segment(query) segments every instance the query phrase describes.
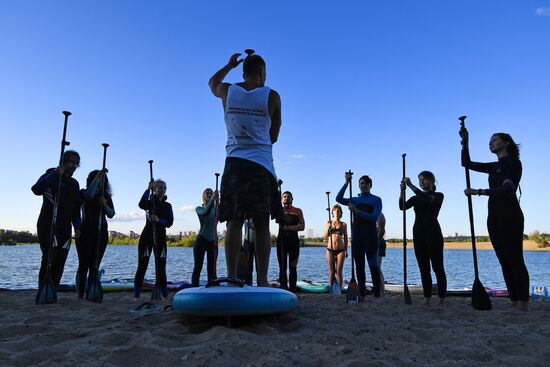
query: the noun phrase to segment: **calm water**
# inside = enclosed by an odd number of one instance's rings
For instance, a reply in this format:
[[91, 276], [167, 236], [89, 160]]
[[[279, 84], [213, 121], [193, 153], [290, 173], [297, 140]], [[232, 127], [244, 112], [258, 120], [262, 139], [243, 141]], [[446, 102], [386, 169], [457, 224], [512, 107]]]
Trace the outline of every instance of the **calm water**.
[[[37, 288], [37, 278], [41, 255], [39, 245], [20, 245], [18, 246], [0, 246], [0, 288], [18, 289]], [[121, 278], [133, 278], [137, 265], [137, 246], [108, 246], [104, 259], [101, 266], [105, 271], [104, 279]], [[449, 288], [471, 287], [474, 278], [472, 255], [471, 250], [445, 250], [445, 265]], [[306, 278], [321, 282], [328, 282], [328, 276], [324, 247], [301, 248], [298, 269], [298, 279]], [[168, 250], [167, 272], [170, 281], [190, 280], [193, 266], [192, 248], [170, 248]], [[532, 285], [541, 285], [550, 286], [550, 252], [525, 252], [524, 256], [530, 275]], [[480, 266], [480, 278], [484, 286], [494, 288], [505, 288], [499, 263], [493, 251], [478, 251], [478, 258]], [[387, 249], [387, 256], [384, 260], [382, 268], [387, 281], [402, 283], [402, 249]], [[62, 283], [73, 283], [78, 264], [76, 249], [72, 246], [65, 268]], [[410, 283], [420, 283], [420, 278], [413, 251], [409, 249], [407, 255], [408, 279]], [[276, 253], [272, 248], [269, 272], [269, 278], [275, 280], [278, 276]], [[218, 276], [226, 275], [224, 249], [220, 248], [218, 263]], [[344, 277], [349, 279], [351, 264], [349, 257], [344, 265]], [[154, 260], [151, 260], [146, 277], [154, 280]], [[202, 278], [206, 278], [206, 264], [203, 268]], [[371, 277], [367, 273], [367, 281]]]

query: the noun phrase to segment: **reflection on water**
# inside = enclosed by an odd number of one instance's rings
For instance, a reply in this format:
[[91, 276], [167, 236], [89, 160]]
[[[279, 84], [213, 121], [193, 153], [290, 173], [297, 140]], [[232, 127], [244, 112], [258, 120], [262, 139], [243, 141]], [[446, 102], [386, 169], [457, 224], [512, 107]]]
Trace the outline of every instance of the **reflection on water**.
[[[36, 288], [41, 254], [39, 245], [20, 245], [18, 246], [0, 246], [0, 288], [19, 289]], [[137, 246], [108, 246], [102, 265], [105, 270], [104, 279], [121, 278], [133, 278], [137, 265]], [[472, 254], [470, 250], [445, 250], [445, 267], [449, 288], [471, 287], [474, 278]], [[301, 248], [298, 269], [298, 277], [310, 279], [320, 282], [328, 282], [328, 273], [324, 247], [307, 247]], [[172, 281], [186, 280], [190, 282], [193, 265], [192, 248], [178, 248], [168, 247], [167, 270], [168, 279]], [[505, 288], [500, 266], [494, 251], [478, 251], [478, 258], [480, 269], [480, 278], [484, 286], [494, 288]], [[532, 285], [543, 285], [550, 286], [550, 252], [525, 252], [524, 254]], [[382, 263], [382, 269], [387, 281], [402, 283], [403, 253], [401, 249], [393, 249], [387, 248], [387, 256]], [[62, 283], [73, 283], [78, 263], [76, 250], [73, 245], [68, 256]], [[413, 250], [409, 248], [407, 256], [408, 279], [410, 283], [420, 283], [420, 277]], [[269, 272], [269, 279], [278, 279], [276, 252], [272, 248]], [[226, 272], [224, 249], [220, 247], [218, 262], [218, 276], [224, 276]], [[350, 256], [344, 265], [344, 277], [349, 279], [351, 270]], [[146, 274], [147, 278], [154, 279], [154, 261], [150, 261], [149, 268]], [[206, 264], [201, 275], [206, 279]], [[367, 273], [367, 281], [371, 277]]]

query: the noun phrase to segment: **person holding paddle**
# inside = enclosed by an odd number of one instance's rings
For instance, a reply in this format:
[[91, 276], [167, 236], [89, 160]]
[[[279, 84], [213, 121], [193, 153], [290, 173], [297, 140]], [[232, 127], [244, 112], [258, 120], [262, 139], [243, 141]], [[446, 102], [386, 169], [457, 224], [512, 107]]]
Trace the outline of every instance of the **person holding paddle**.
[[501, 265], [504, 278], [513, 307], [523, 311], [528, 311], [529, 291], [529, 275], [523, 258], [523, 241], [524, 219], [523, 213], [516, 195], [522, 175], [522, 166], [519, 156], [519, 148], [510, 135], [505, 133], [496, 133], [492, 135], [489, 144], [490, 151], [497, 156], [498, 161], [487, 163], [472, 162], [469, 153], [469, 132], [463, 125], [459, 132], [462, 139], [462, 166], [472, 170], [488, 174], [489, 189], [474, 189], [468, 188], [464, 191], [466, 195], [489, 196], [487, 225], [490, 239], [498, 259]]
[[[432, 291], [432, 284], [431, 269], [432, 267], [437, 279], [437, 288], [440, 305], [445, 308], [445, 302], [447, 283], [443, 259], [443, 235], [437, 218], [443, 202], [444, 196], [442, 193], [436, 192], [435, 177], [433, 173], [429, 171], [422, 171], [418, 176], [420, 189], [411, 183], [410, 179], [406, 176], [401, 183], [401, 193], [399, 201], [399, 206], [400, 210], [406, 210], [414, 206], [415, 216], [415, 222], [413, 228], [414, 248], [415, 254], [421, 275], [424, 298], [424, 302], [426, 305], [430, 303]], [[403, 194], [407, 186], [416, 194], [406, 201], [404, 209], [403, 206]]]
[[376, 223], [382, 211], [382, 200], [371, 193], [372, 181], [370, 177], [366, 175], [362, 176], [359, 180], [359, 184], [360, 194], [350, 199], [344, 197], [347, 187], [350, 183], [352, 178], [351, 172], [346, 172], [345, 177], [346, 182], [336, 196], [336, 201], [341, 204], [347, 206], [353, 214], [352, 239], [352, 252], [353, 258], [357, 267], [357, 274], [360, 297], [364, 298], [366, 293], [365, 256], [371, 273], [374, 295], [375, 298], [380, 298], [380, 293], [381, 280], [378, 264], [378, 257], [379, 243]]
[[[283, 218], [279, 222], [279, 230], [277, 238], [277, 252], [279, 264], [279, 279], [282, 289], [288, 289], [292, 292], [296, 292], [297, 274], [297, 264], [299, 259], [300, 243], [298, 232], [304, 230], [305, 224], [303, 214], [301, 209], [293, 206], [293, 197], [291, 191], [286, 191], [282, 194], [283, 212]], [[287, 266], [289, 273], [287, 279]]]
[[[80, 237], [76, 241], [76, 246], [79, 264], [76, 277], [77, 298], [82, 299], [84, 295], [86, 281], [93, 278], [95, 267], [94, 263], [97, 255], [98, 259], [98, 268], [103, 257], [108, 241], [108, 225], [105, 217], [114, 218], [115, 212], [112, 197], [112, 191], [105, 171], [101, 170], [95, 170], [90, 172], [87, 178], [87, 188], [80, 191], [82, 220]], [[102, 207], [103, 208], [101, 219], [102, 223], [101, 228], [101, 233], [97, 233], [99, 216]], [[96, 254], [98, 240], [99, 235], [99, 253]], [[103, 189], [101, 186], [103, 182]]]
[[[219, 215], [220, 222], [227, 221], [227, 233], [225, 241], [225, 251], [228, 277], [236, 279], [238, 262], [242, 241], [242, 229], [245, 219], [252, 218], [256, 230], [257, 286], [269, 286], [267, 276], [271, 248], [269, 228], [269, 216], [280, 219], [282, 211], [273, 162], [272, 145], [277, 141], [281, 124], [281, 100], [278, 93], [265, 85], [266, 75], [266, 65], [264, 60], [252, 50], [245, 50], [248, 56], [240, 60], [241, 53], [233, 54], [226, 65], [214, 74], [209, 81], [211, 93], [222, 100], [228, 137], [226, 147], [227, 156], [221, 183], [221, 195]], [[229, 72], [243, 62], [243, 81], [235, 84], [222, 82]]]
[[[72, 177], [75, 171], [80, 166], [80, 155], [75, 150], [67, 150], [62, 155], [62, 165], [56, 168], [51, 168], [46, 171], [31, 188], [34, 194], [43, 197], [43, 202], [37, 224], [37, 229], [42, 255], [39, 277], [39, 286], [43, 285], [48, 265], [48, 257], [50, 246], [52, 250], [51, 257], [51, 275], [54, 287], [59, 285], [64, 269], [71, 242], [72, 225], [75, 232], [75, 239], [80, 236], [81, 215], [80, 210], [80, 189], [78, 181]], [[52, 218], [54, 214], [54, 200], [58, 200], [58, 207], [52, 245], [51, 236]]]
[[332, 207], [332, 214], [333, 218], [332, 222], [326, 221], [323, 237], [328, 240], [328, 243], [326, 257], [329, 269], [329, 284], [332, 284], [335, 275], [340, 289], [342, 288], [343, 277], [342, 272], [345, 259], [348, 255], [348, 235], [347, 224], [341, 221], [342, 214], [342, 209], [340, 205], [337, 204]]
[[208, 282], [215, 279], [215, 251], [214, 247], [215, 235], [215, 210], [214, 208], [218, 201], [218, 192], [208, 188], [203, 191], [202, 198], [203, 204], [195, 209], [200, 222], [200, 229], [193, 247], [194, 263], [194, 267], [192, 275], [192, 284], [195, 288], [199, 286], [199, 280], [203, 265], [205, 253], [207, 257], [207, 272]]
[[[143, 194], [139, 203], [139, 207], [144, 210], [149, 211], [153, 204], [155, 208], [155, 214], [151, 215], [147, 212], [146, 220], [146, 224], [140, 236], [138, 246], [138, 267], [135, 275], [134, 284], [134, 294], [136, 299], [139, 299], [150, 256], [154, 248], [154, 252], [156, 267], [156, 279], [160, 286], [160, 290], [163, 298], [167, 300], [166, 259], [167, 254], [166, 233], [166, 228], [172, 227], [173, 221], [173, 213], [171, 204], [166, 201], [167, 199], [166, 193], [167, 187], [164, 181], [157, 179], [149, 183], [149, 187]], [[156, 243], [155, 245], [153, 230], [156, 229]]]

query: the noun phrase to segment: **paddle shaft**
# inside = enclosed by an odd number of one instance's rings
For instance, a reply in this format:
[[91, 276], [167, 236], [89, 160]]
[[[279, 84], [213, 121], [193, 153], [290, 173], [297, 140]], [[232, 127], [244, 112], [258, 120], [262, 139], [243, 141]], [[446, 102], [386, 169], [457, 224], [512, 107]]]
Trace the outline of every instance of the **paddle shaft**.
[[[51, 229], [50, 236], [50, 245], [48, 253], [47, 270], [47, 276], [49, 276], [51, 269], [51, 253], [52, 251], [55, 233], [55, 229], [57, 221], [58, 210], [63, 174], [60, 174], [57, 189], [57, 193], [54, 199], [53, 208]], [[61, 144], [61, 149], [59, 161], [59, 166], [63, 166], [64, 162], [64, 155], [66, 146], [70, 145], [70, 142], [66, 141], [66, 135], [68, 122], [68, 118], [72, 113], [68, 111], [63, 111], [64, 117], [64, 123], [63, 134]]]
[[[353, 214], [351, 210], [350, 211], [350, 223], [351, 251], [351, 258], [352, 276], [351, 280], [355, 280], [354, 259], [354, 253], [353, 232]], [[347, 172], [350, 174], [349, 189], [349, 204], [352, 204], [352, 177], [353, 173], [351, 169]]]
[[326, 192], [327, 198], [327, 208], [329, 223], [329, 229], [328, 227], [329, 233], [329, 238], [330, 248], [333, 249], [332, 236], [332, 230], [331, 232], [332, 226], [332, 221], [330, 203], [330, 192]]
[[[215, 208], [214, 229], [214, 243], [215, 247], [214, 258], [214, 273], [217, 274], [217, 267], [218, 243], [218, 237], [217, 230], [219, 211], [219, 207], [218, 203], [215, 203]], [[219, 178], [220, 174], [219, 173], [215, 173], [215, 188], [216, 192], [218, 191], [219, 187]]]
[[[97, 233], [98, 233], [95, 262], [96, 277], [98, 273], [99, 263], [99, 252], [101, 236], [103, 211], [103, 205], [101, 205], [99, 210], [98, 221], [98, 229]], [[105, 190], [105, 176], [106, 161], [107, 149], [110, 145], [104, 142], [102, 145], [104, 149], [103, 153], [103, 157], [102, 170], [103, 174], [101, 178], [101, 193], [100, 198], [104, 198]]]
[[[471, 195], [467, 195], [468, 207], [470, 227], [472, 246], [473, 257], [474, 265], [475, 279], [479, 279], [478, 264], [477, 258], [476, 241], [474, 225], [473, 206]], [[466, 186], [469, 190], [471, 188], [470, 175], [469, 168], [465, 167]], [[461, 128], [464, 129], [465, 125], [464, 121], [467, 116], [462, 116], [459, 118], [460, 122]], [[468, 149], [468, 147], [464, 145], [464, 140], [462, 149]]]
[[[150, 201], [151, 203], [149, 211], [151, 223], [152, 223], [153, 240], [153, 244], [156, 251], [157, 249], [157, 242], [156, 223], [153, 219], [152, 217], [154, 216], [156, 211], [155, 208], [154, 189], [155, 191], [154, 184], [153, 186], [150, 190]], [[154, 182], [153, 173], [153, 160], [149, 160], [148, 162], [150, 167], [150, 182]], [[155, 264], [156, 262], [156, 255], [155, 253]]]
[[[406, 224], [406, 186], [402, 191], [401, 196], [402, 194], [403, 219], [403, 266], [404, 288], [404, 296], [406, 305], [412, 303], [407, 283], [407, 247]], [[406, 176], [406, 154], [402, 154], [402, 183]]]

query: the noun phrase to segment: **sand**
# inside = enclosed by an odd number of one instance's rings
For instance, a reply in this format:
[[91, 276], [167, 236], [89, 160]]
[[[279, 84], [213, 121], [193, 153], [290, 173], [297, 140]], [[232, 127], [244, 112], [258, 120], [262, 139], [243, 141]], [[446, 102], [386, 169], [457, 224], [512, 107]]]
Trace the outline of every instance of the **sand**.
[[130, 293], [108, 293], [102, 305], [76, 300], [75, 293], [60, 293], [58, 304], [34, 306], [34, 291], [0, 291], [0, 366], [56, 365], [127, 366], [298, 366], [419, 366], [426, 365], [449, 366], [548, 366], [550, 362], [550, 302], [538, 300], [530, 302], [530, 312], [510, 311], [508, 300], [493, 298], [493, 311], [473, 311], [467, 298], [449, 298], [447, 309], [421, 305], [421, 298], [413, 297], [413, 306], [404, 305], [402, 296], [387, 296], [375, 303], [370, 299], [359, 305], [346, 305], [344, 296], [332, 298], [328, 295], [299, 294], [300, 307], [297, 311], [274, 317], [234, 318], [230, 328], [226, 319], [188, 317], [169, 310], [136, 317], [128, 311], [136, 305]]

